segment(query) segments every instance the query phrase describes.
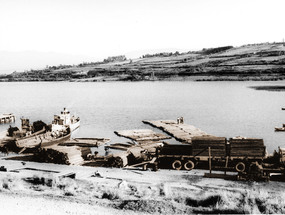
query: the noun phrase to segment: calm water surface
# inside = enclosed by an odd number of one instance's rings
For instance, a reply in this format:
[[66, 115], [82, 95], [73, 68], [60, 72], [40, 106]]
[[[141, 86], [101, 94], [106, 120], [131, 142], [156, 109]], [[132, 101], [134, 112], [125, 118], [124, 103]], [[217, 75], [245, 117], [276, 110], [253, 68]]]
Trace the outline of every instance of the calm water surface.
[[[70, 111], [81, 118], [81, 128], [74, 133], [74, 137], [102, 137], [111, 138], [113, 142], [126, 142], [124, 138], [118, 137], [114, 134], [114, 130], [152, 128], [142, 123], [141, 120], [175, 119], [180, 116], [184, 117], [185, 123], [194, 125], [210, 134], [227, 137], [239, 136], [263, 138], [270, 153], [279, 146], [285, 146], [285, 132], [275, 133], [273, 127], [285, 124], [285, 111], [281, 112], [281, 107], [285, 106], [285, 92], [258, 91], [247, 87], [249, 86], [262, 85], [285, 85], [285, 82], [109, 82], [100, 83], [50, 82], [17, 82], [15, 83], [0, 83], [0, 113], [14, 112], [17, 117], [16, 125], [20, 124], [20, 117], [28, 117], [32, 122], [40, 119], [47, 123], [51, 122], [54, 114], [59, 114], [63, 107], [67, 107]], [[0, 125], [0, 132], [6, 130], [9, 125]]]

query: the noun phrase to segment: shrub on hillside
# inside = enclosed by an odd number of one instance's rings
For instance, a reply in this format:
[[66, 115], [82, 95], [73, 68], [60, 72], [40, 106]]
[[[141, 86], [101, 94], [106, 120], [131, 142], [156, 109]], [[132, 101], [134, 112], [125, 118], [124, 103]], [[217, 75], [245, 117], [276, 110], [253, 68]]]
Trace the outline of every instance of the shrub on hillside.
[[233, 48], [233, 46], [223, 46], [225, 47], [210, 48], [207, 49], [205, 48], [202, 49], [202, 53], [205, 54], [213, 54], [228, 50], [229, 49]]

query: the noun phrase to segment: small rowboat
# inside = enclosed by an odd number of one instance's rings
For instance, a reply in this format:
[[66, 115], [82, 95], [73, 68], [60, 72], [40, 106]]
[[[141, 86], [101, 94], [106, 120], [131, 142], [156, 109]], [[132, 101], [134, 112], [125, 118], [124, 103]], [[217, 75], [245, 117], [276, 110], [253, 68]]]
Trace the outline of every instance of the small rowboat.
[[282, 128], [275, 127], [275, 131], [285, 131], [285, 127], [280, 127]]

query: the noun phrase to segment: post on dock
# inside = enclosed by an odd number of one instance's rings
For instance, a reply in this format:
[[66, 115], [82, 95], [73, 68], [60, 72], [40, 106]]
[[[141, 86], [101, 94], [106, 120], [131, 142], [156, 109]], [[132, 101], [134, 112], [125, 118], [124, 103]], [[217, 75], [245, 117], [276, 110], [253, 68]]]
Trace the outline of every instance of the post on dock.
[[224, 175], [226, 175], [228, 164], [228, 162], [229, 156], [226, 156], [226, 161], [225, 168]]
[[212, 171], [211, 164], [211, 147], [208, 147], [209, 157], [209, 167], [210, 175]]

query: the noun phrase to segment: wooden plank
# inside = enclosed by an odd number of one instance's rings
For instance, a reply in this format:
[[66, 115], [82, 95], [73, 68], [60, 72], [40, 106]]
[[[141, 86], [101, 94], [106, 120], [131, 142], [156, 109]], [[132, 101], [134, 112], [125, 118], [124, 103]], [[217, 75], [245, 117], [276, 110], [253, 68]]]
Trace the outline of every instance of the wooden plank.
[[107, 138], [73, 138], [75, 139], [68, 140], [64, 142], [59, 144], [61, 146], [72, 146], [89, 147], [98, 147], [107, 143], [111, 140]]

